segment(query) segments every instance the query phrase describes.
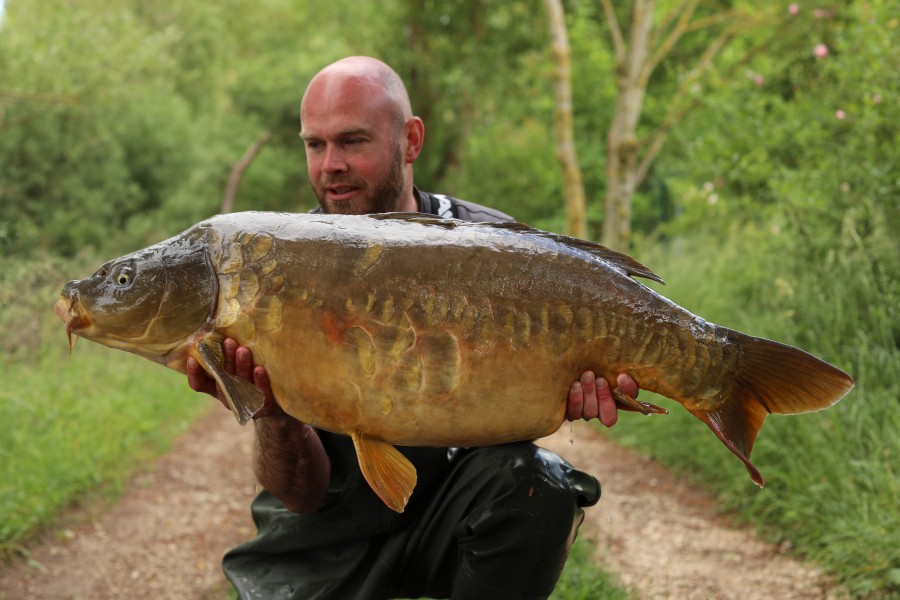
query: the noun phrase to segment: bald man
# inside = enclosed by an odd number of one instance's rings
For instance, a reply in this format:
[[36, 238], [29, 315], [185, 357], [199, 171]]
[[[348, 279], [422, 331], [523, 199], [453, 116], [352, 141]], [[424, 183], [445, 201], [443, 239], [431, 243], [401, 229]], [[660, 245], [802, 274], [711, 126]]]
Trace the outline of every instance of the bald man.
[[[252, 510], [259, 535], [226, 555], [222, 567], [241, 598], [367, 599], [422, 596], [482, 599], [513, 598], [545, 598], [552, 592], [583, 517], [583, 508], [599, 501], [600, 485], [593, 476], [576, 470], [556, 455], [527, 442], [482, 448], [400, 448], [416, 467], [419, 480], [404, 514], [388, 509], [363, 480], [351, 439], [314, 428], [287, 415], [275, 403], [264, 367], [254, 366], [248, 349], [226, 339], [226, 368], [256, 383], [267, 400], [255, 417], [257, 437], [257, 474], [265, 490], [253, 501]], [[418, 212], [482, 222], [513, 221], [510, 216], [478, 204], [419, 190], [413, 185], [413, 165], [424, 142], [424, 124], [412, 112], [406, 88], [397, 73], [383, 62], [367, 57], [349, 57], [323, 68], [311, 81], [301, 101], [301, 137], [305, 145], [310, 183], [320, 204], [314, 212], [361, 214], [384, 212]], [[570, 420], [599, 418], [607, 427], [616, 423], [616, 408], [608, 382], [587, 371], [570, 388], [567, 413]], [[188, 378], [192, 389], [217, 395], [215, 384], [192, 359], [187, 360]], [[637, 385], [630, 377], [620, 374], [616, 384], [627, 394], [637, 395]]]

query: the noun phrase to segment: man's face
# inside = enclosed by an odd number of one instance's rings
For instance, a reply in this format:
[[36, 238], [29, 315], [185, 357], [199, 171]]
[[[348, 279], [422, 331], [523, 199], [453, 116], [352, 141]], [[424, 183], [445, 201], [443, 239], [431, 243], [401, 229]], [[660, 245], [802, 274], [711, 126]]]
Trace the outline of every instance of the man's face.
[[403, 139], [386, 104], [378, 98], [367, 97], [363, 91], [341, 82], [326, 82], [307, 91], [301, 111], [302, 130], [300, 134], [305, 143], [310, 184], [324, 211], [329, 213], [360, 214], [397, 211], [405, 185]]

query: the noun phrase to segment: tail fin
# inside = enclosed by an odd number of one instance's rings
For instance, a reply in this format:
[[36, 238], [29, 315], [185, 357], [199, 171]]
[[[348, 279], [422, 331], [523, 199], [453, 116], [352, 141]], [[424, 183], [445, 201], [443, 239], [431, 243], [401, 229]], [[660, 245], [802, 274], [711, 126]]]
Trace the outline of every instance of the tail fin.
[[756, 437], [768, 414], [798, 414], [825, 409], [835, 404], [853, 388], [854, 382], [848, 374], [800, 349], [766, 339], [751, 337], [736, 331], [720, 327], [727, 335], [730, 341], [738, 345], [740, 358], [734, 374], [734, 383], [729, 395], [717, 409], [710, 411], [687, 409], [695, 416], [706, 423], [726, 446], [745, 463], [753, 481], [762, 488], [764, 480], [749, 459]]

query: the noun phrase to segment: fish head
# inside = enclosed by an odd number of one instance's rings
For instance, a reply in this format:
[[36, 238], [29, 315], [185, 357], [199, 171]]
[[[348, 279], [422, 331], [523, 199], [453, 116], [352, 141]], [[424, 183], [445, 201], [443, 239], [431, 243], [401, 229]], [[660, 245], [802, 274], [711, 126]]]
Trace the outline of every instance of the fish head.
[[209, 322], [215, 307], [217, 281], [205, 248], [194, 236], [173, 239], [107, 262], [86, 279], [69, 281], [63, 288], [54, 310], [65, 321], [71, 349], [73, 336], [85, 338], [109, 347], [129, 351], [163, 363], [171, 361], [170, 353], [188, 341]]

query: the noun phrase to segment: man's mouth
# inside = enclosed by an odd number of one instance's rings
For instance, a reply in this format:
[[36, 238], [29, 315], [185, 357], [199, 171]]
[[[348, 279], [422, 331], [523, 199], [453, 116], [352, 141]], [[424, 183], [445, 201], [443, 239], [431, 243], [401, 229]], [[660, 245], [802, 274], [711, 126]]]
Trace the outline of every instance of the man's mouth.
[[333, 185], [331, 186], [326, 186], [325, 190], [327, 195], [330, 199], [339, 201], [348, 199], [355, 195], [359, 191], [358, 187], [347, 185]]

